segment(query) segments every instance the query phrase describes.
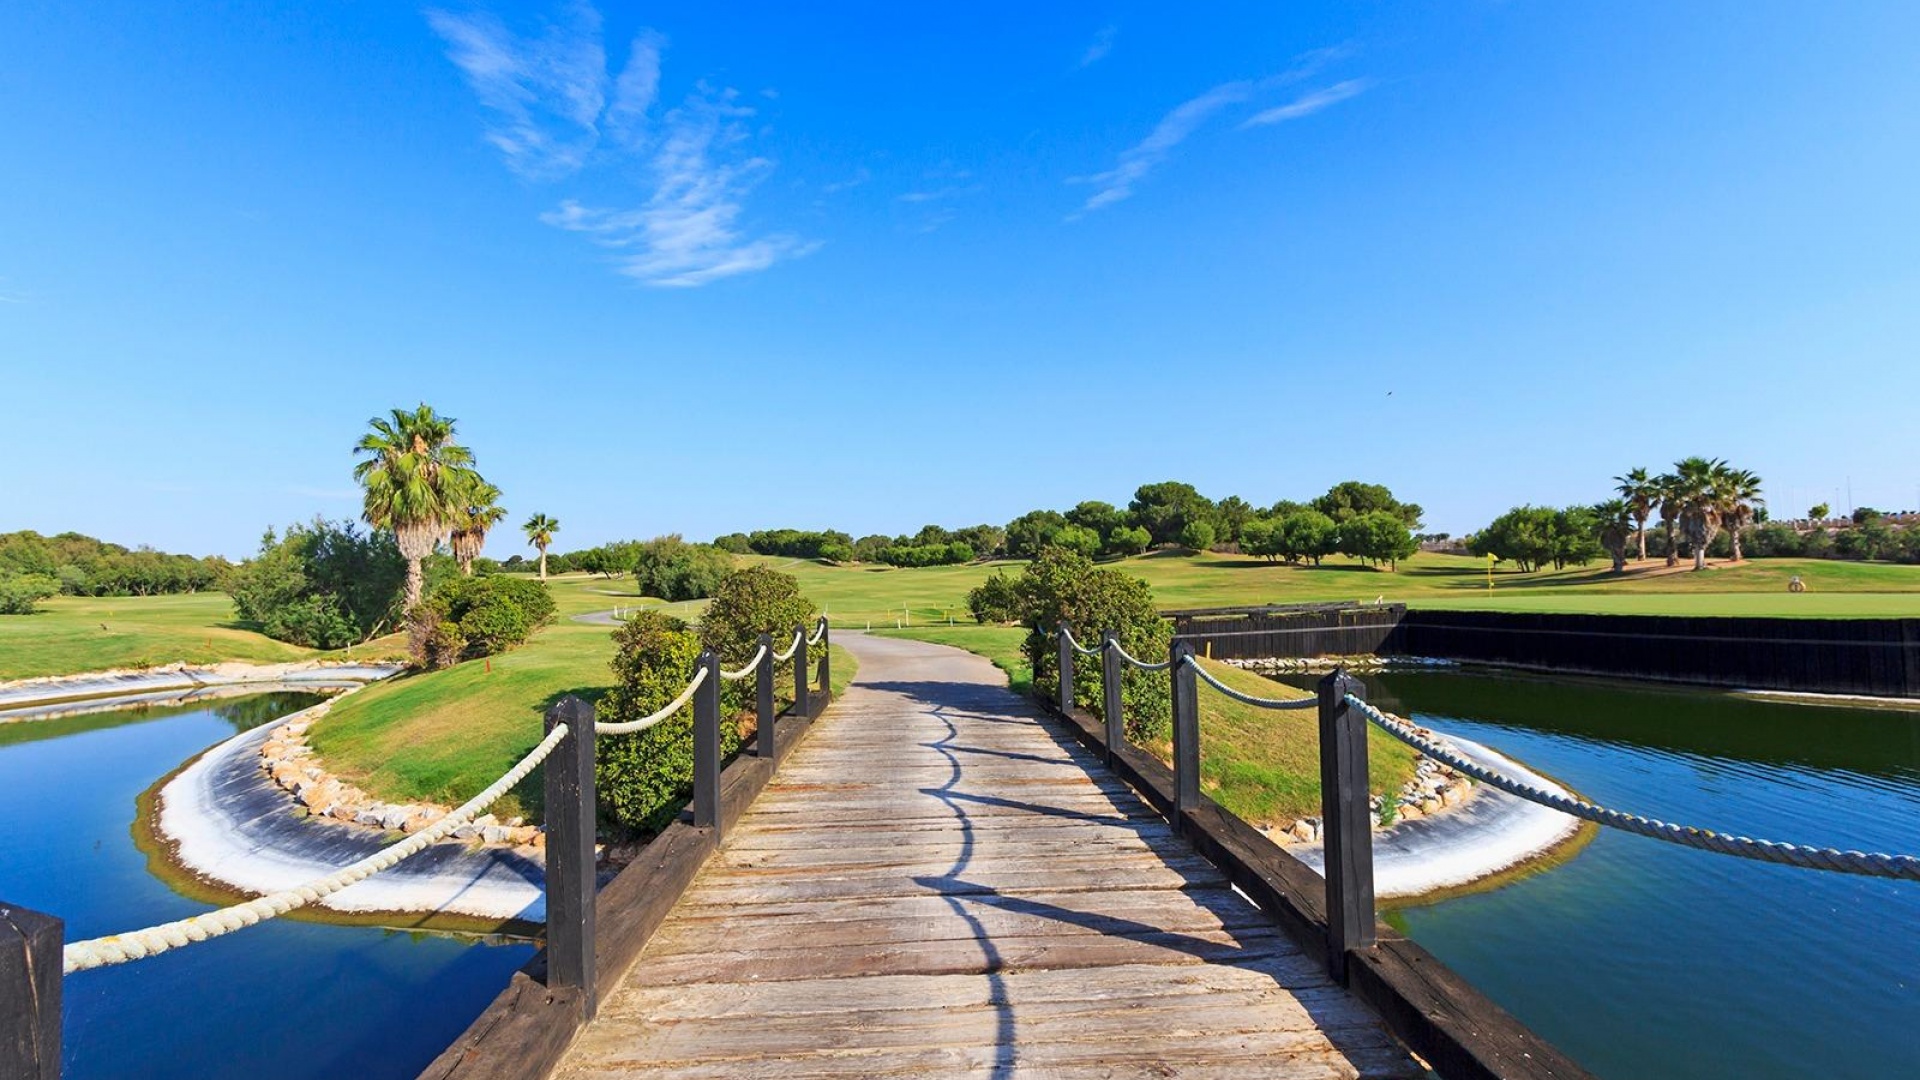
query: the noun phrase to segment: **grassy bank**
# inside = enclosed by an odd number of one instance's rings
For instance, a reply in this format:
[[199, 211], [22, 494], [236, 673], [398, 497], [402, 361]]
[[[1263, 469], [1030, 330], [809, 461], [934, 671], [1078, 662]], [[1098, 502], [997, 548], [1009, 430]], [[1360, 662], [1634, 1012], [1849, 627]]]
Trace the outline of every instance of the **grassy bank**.
[[[1202, 685], [1200, 691], [1202, 789], [1232, 812], [1256, 826], [1286, 825], [1301, 817], [1320, 814], [1317, 712], [1310, 710], [1286, 711], [1264, 710], [1236, 702]], [[938, 626], [873, 631], [875, 636], [898, 637], [961, 648], [990, 659], [1008, 675], [1010, 685], [1023, 694], [1031, 691], [1031, 672], [1019, 647], [1027, 632], [1018, 627]], [[1398, 788], [1413, 776], [1416, 755], [1410, 748], [1377, 730], [1369, 728], [1369, 768], [1375, 793]], [[1287, 699], [1307, 696], [1303, 691], [1222, 663], [1202, 660], [1209, 672], [1226, 684], [1254, 696]], [[1170, 765], [1171, 745], [1160, 743], [1145, 748]]]
[[[1815, 617], [1920, 617], [1920, 566], [1799, 559], [1749, 560], [1740, 564], [1712, 563], [1707, 571], [1669, 570], [1661, 562], [1637, 565], [1621, 576], [1601, 565], [1525, 574], [1507, 567], [1496, 571], [1490, 591], [1485, 561], [1461, 556], [1423, 554], [1401, 563], [1397, 572], [1371, 568], [1336, 556], [1321, 567], [1279, 565], [1249, 556], [1156, 554], [1104, 563], [1143, 579], [1153, 588], [1156, 604], [1168, 609], [1301, 602], [1382, 600], [1429, 608], [1598, 613]], [[765, 559], [799, 578], [807, 594], [828, 609], [838, 626], [880, 628], [942, 626], [968, 622], [965, 593], [999, 568], [1017, 574], [1019, 562], [913, 569]], [[1804, 594], [1788, 593], [1788, 581], [1798, 575], [1808, 587]]]
[[382, 639], [360, 649], [329, 652], [302, 648], [273, 640], [237, 622], [229, 596], [210, 592], [166, 596], [102, 598], [58, 597], [43, 601], [35, 614], [0, 616], [0, 680], [166, 665], [171, 663], [208, 664], [232, 661], [274, 663], [326, 658], [393, 656], [402, 649], [398, 638]]
[[[608, 627], [563, 620], [539, 632], [527, 645], [489, 660], [468, 661], [445, 670], [409, 676], [372, 686], [343, 701], [309, 734], [330, 769], [378, 797], [394, 801], [428, 800], [450, 805], [462, 802], [506, 771], [542, 738], [546, 708], [570, 693], [594, 702], [611, 687], [612, 632]], [[853, 678], [857, 662], [837, 645], [832, 652], [833, 683], [836, 694]], [[505, 816], [537, 809], [537, 799], [529, 797], [535, 780], [509, 798], [515, 803], [495, 812]], [[585, 587], [573, 584], [568, 608], [593, 611]]]

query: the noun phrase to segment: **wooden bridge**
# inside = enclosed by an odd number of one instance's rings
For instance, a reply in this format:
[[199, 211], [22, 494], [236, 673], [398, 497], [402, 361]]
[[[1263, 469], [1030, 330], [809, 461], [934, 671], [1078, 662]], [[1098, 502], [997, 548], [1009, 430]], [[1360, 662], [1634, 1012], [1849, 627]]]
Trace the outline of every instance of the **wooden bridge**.
[[[1330, 964], [1322, 880], [1212, 802], [1180, 810], [1169, 769], [1131, 747], [1106, 748], [1099, 722], [1071, 707], [1059, 714], [1014, 694], [986, 660], [935, 645], [851, 635], [840, 639], [862, 662], [854, 687], [828, 711], [817, 691], [810, 707], [780, 719], [771, 744], [712, 783], [704, 827], [676, 824], [583, 911], [592, 948], [523, 974], [423, 1076], [556, 1078], [954, 1075], [1395, 1077], [1422, 1076], [1578, 1077], [1585, 1074], [1413, 944], [1382, 928], [1379, 942]], [[550, 952], [563, 953], [568, 903], [550, 900]]]

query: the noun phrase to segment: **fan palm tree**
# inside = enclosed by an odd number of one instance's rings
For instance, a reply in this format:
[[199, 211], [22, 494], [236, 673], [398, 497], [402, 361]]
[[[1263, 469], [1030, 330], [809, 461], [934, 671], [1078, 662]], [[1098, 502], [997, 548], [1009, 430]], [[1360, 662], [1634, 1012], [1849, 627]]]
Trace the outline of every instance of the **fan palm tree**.
[[1624, 573], [1626, 566], [1626, 555], [1629, 538], [1635, 530], [1635, 522], [1639, 521], [1643, 530], [1644, 517], [1638, 516], [1632, 503], [1622, 499], [1611, 499], [1593, 506], [1594, 534], [1611, 558], [1614, 573]]
[[355, 453], [366, 457], [355, 466], [354, 474], [365, 490], [364, 517], [368, 524], [393, 531], [406, 565], [405, 606], [409, 614], [418, 606], [423, 588], [422, 562], [448, 533], [455, 513], [478, 482], [471, 452], [454, 442], [454, 419], [440, 416], [424, 403], [414, 410], [393, 409], [389, 418], [375, 417], [369, 421], [370, 431], [356, 444]]
[[1654, 478], [1653, 482], [1657, 495], [1659, 516], [1666, 542], [1665, 564], [1669, 567], [1677, 566], [1679, 559], [1679, 545], [1678, 530], [1683, 500], [1680, 480], [1674, 473], [1664, 473]]
[[547, 580], [547, 550], [554, 536], [560, 529], [559, 521], [543, 513], [535, 513], [522, 526], [530, 544], [538, 549], [540, 557], [539, 562], [539, 574], [542, 581]]
[[1721, 518], [1730, 535], [1732, 560], [1737, 563], [1743, 559], [1742, 534], [1755, 520], [1757, 507], [1764, 506], [1761, 477], [1749, 470], [1723, 467], [1716, 477], [1715, 492], [1718, 498]]
[[1647, 558], [1646, 541], [1646, 525], [1661, 497], [1659, 481], [1650, 475], [1646, 469], [1636, 467], [1624, 475], [1613, 477], [1617, 484], [1616, 491], [1624, 502], [1634, 523], [1638, 544], [1638, 558], [1643, 561]]
[[463, 505], [453, 515], [449, 544], [463, 575], [471, 576], [475, 559], [480, 555], [488, 532], [506, 518], [508, 511], [497, 503], [502, 492], [495, 486], [481, 479], [462, 501]]
[[1724, 461], [1694, 456], [1676, 462], [1674, 476], [1676, 481], [1675, 496], [1679, 504], [1678, 523], [1690, 546], [1696, 571], [1705, 570], [1707, 549], [1721, 528], [1721, 477], [1727, 469]]

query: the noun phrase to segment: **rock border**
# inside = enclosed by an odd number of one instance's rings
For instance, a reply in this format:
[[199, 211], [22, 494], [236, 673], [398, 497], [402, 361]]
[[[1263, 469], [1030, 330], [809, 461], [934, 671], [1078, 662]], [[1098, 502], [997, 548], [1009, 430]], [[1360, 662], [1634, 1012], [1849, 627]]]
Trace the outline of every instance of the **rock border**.
[[[341, 695], [285, 717], [263, 742], [259, 752], [261, 769], [310, 816], [328, 819], [338, 824], [380, 832], [416, 833], [430, 826], [454, 809], [434, 803], [391, 803], [374, 798], [358, 787], [329, 773], [306, 737], [312, 726], [325, 716]], [[544, 849], [544, 830], [517, 817], [501, 821], [488, 812], [453, 830], [450, 839], [492, 846]]]

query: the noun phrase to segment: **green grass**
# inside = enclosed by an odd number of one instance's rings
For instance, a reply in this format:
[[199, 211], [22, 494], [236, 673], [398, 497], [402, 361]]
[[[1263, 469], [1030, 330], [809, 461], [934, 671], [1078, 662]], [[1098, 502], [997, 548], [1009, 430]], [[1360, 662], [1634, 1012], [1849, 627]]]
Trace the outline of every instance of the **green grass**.
[[[1321, 813], [1316, 710], [1267, 711], [1231, 700], [1203, 685], [1200, 689], [1203, 789], [1230, 811], [1258, 827], [1284, 826], [1302, 817]], [[1007, 674], [1010, 686], [1022, 694], [1031, 691], [1031, 671], [1020, 648], [1026, 632], [1018, 627], [936, 627], [873, 630], [875, 636], [906, 638], [960, 648], [991, 660]], [[1369, 767], [1375, 793], [1398, 788], [1413, 776], [1415, 755], [1410, 748], [1377, 730], [1369, 728]], [[1222, 663], [1203, 661], [1210, 673], [1228, 685], [1255, 696], [1286, 699], [1310, 696], [1303, 691]], [[1170, 765], [1171, 745], [1164, 743], [1144, 747]]]
[[[1817, 617], [1920, 617], [1920, 566], [1795, 559], [1751, 560], [1738, 565], [1714, 564], [1705, 572], [1649, 566], [1618, 577], [1602, 566], [1523, 574], [1510, 568], [1498, 570], [1489, 592], [1484, 561], [1466, 557], [1422, 554], [1389, 573], [1334, 556], [1322, 567], [1292, 567], [1243, 556], [1153, 554], [1104, 564], [1140, 577], [1153, 587], [1156, 604], [1166, 609], [1300, 602], [1381, 600], [1428, 608], [1611, 613]], [[1018, 562], [918, 569], [830, 565], [807, 561], [762, 559], [799, 578], [806, 593], [831, 612], [837, 626], [882, 629], [904, 624], [917, 628], [967, 622], [965, 593], [1000, 567], [1017, 574]], [[1787, 580], [1797, 574], [1808, 585], [1808, 593], [1789, 594]]]
[[[229, 596], [209, 592], [168, 596], [108, 598], [58, 597], [43, 601], [35, 614], [0, 616], [0, 680], [164, 665], [174, 663], [211, 664], [229, 661], [271, 663], [346, 656], [346, 651], [328, 653], [277, 642], [237, 622]], [[397, 640], [385, 638], [351, 652], [357, 658], [393, 655]]]
[[[453, 805], [466, 800], [507, 770], [542, 738], [546, 708], [570, 693], [595, 702], [611, 686], [612, 632], [609, 627], [577, 623], [563, 617], [520, 648], [487, 660], [468, 661], [446, 670], [407, 676], [372, 686], [340, 702], [309, 736], [330, 769], [379, 798], [395, 801], [428, 800]], [[607, 582], [555, 582], [557, 597], [573, 594], [562, 606], [577, 613], [612, 607], [589, 599]], [[505, 816], [525, 812], [537, 817], [536, 776], [495, 813]], [[857, 663], [842, 647], [832, 647], [833, 691], [842, 692], [856, 673]]]

